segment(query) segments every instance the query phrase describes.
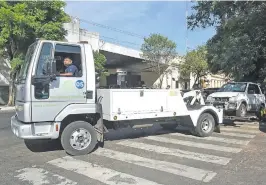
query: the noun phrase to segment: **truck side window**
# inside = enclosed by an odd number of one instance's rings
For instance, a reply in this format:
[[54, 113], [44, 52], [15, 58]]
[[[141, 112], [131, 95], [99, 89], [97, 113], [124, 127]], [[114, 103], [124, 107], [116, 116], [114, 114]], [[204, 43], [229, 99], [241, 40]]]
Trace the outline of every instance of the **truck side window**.
[[[41, 49], [37, 65], [37, 68], [35, 74], [37, 76], [41, 76], [46, 75], [46, 68], [47, 62], [49, 62], [52, 58], [52, 53], [53, 47], [52, 43], [44, 42]], [[49, 97], [49, 84], [43, 85], [41, 84], [34, 87], [34, 95], [36, 99], [48, 99]]]
[[56, 63], [57, 69], [60, 74], [59, 76], [62, 77], [81, 77], [82, 75], [82, 62], [81, 49], [79, 45], [74, 45], [60, 44], [56, 44], [55, 49], [55, 54], [54, 58], [56, 59]]
[[248, 94], [259, 94], [259, 90], [257, 86], [253, 84], [249, 84], [248, 89]]
[[41, 51], [39, 57], [38, 63], [37, 65], [36, 76], [39, 76], [46, 75], [46, 65], [48, 61], [52, 59], [52, 50], [53, 46], [52, 43], [43, 43]]
[[255, 90], [255, 94], [260, 94], [260, 90], [258, 86], [259, 85], [254, 85]]

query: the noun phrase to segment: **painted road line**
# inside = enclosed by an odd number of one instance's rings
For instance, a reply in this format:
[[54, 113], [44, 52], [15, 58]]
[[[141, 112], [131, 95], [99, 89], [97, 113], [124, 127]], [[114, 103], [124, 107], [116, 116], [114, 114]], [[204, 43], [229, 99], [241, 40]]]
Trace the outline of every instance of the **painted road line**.
[[238, 132], [242, 133], [257, 134], [261, 132], [262, 131], [256, 130], [252, 130], [248, 129], [250, 130], [247, 129], [235, 128], [221, 127], [220, 130], [223, 131], [227, 131]]
[[175, 144], [180, 145], [188, 146], [197, 148], [201, 148], [206, 149], [219, 151], [233, 153], [237, 153], [241, 151], [242, 149], [240, 148], [228, 147], [216, 145], [210, 144], [201, 143], [197, 142], [186, 141], [178, 139], [174, 139], [170, 138], [155, 136], [149, 136], [144, 138], [147, 139], [160, 142], [167, 143]]
[[218, 135], [229, 136], [237, 137], [248, 138], [252, 139], [252, 138], [256, 137], [256, 135], [246, 134], [241, 133], [227, 132], [220, 132], [222, 133], [217, 133]]
[[214, 172], [201, 169], [188, 166], [175, 163], [171, 163], [169, 162], [156, 160], [142, 157], [136, 155], [112, 150], [103, 148], [101, 148], [93, 153], [94, 156], [94, 154], [105, 157], [117, 160], [144, 167], [149, 168], [160, 171], [174, 174], [175, 175], [186, 177], [192, 179], [201, 181], [205, 182], [209, 182], [217, 173]]
[[168, 135], [179, 136], [189, 138], [197, 139], [198, 140], [202, 140], [213, 141], [226, 143], [231, 144], [246, 145], [251, 141], [236, 139], [224, 138], [212, 136], [206, 137], [197, 137], [192, 135], [188, 135], [179, 133], [172, 133]]
[[47, 171], [41, 168], [25, 168], [17, 171], [19, 174], [16, 176], [15, 177], [22, 181], [26, 181], [28, 183], [26, 184], [39, 185], [48, 185], [46, 184], [53, 185], [77, 185], [77, 182], [72, 181], [64, 177]]
[[77, 173], [96, 180], [109, 185], [126, 185], [131, 184], [136, 185], [140, 184], [151, 185], [159, 185], [158, 183], [154, 182], [141, 178], [120, 172], [107, 168], [100, 166], [84, 161], [75, 159], [69, 156], [64, 157], [56, 159], [48, 162], [48, 164], [54, 165], [54, 166]]
[[160, 154], [175, 156], [177, 157], [190, 159], [202, 161], [210, 163], [220, 164], [221, 165], [225, 165], [229, 163], [231, 159], [231, 158], [222, 157], [200, 153], [192, 152], [178, 149], [162, 147], [160, 146], [147, 144], [138, 142], [134, 142], [129, 140], [127, 140], [123, 141], [118, 143], [116, 143], [120, 145], [134, 148], [148, 151], [153, 152]]

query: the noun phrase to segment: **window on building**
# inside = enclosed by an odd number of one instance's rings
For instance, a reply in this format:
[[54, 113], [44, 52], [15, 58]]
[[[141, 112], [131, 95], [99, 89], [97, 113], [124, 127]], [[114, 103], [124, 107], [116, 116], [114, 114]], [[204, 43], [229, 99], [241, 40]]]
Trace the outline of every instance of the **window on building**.
[[177, 85], [175, 85], [178, 90], [179, 86], [179, 81], [176, 81], [175, 84]]

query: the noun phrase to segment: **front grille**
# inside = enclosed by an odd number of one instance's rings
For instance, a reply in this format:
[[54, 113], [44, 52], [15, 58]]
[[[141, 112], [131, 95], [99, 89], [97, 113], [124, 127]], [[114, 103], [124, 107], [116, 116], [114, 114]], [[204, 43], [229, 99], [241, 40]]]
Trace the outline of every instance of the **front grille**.
[[225, 102], [229, 101], [229, 98], [225, 97], [226, 98], [215, 98], [215, 101], [220, 102]]

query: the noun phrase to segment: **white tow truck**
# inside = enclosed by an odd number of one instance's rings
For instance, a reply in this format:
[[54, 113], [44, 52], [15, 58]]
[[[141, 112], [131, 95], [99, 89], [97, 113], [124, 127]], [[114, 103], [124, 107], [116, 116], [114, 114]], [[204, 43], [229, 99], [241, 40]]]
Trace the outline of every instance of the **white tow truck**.
[[[71, 155], [83, 155], [92, 152], [96, 146], [103, 146], [104, 138], [104, 133], [111, 129], [116, 129], [131, 126], [145, 127], [150, 124], [159, 124], [164, 128], [171, 129], [175, 129], [178, 125], [182, 125], [192, 129], [194, 133], [201, 137], [210, 136], [218, 125], [223, 122], [223, 111], [212, 106], [199, 105], [195, 106], [185, 104], [179, 90], [163, 89], [96, 89], [96, 83], [98, 79], [95, 74], [92, 46], [86, 43], [73, 43], [44, 40], [38, 40], [29, 46], [26, 56], [16, 83], [16, 113], [11, 119], [11, 127], [14, 134], [18, 137], [26, 140], [33, 139], [60, 139], [62, 146], [67, 153]], [[58, 71], [62, 70], [64, 57], [69, 57], [73, 60], [73, 64], [79, 69], [75, 76], [61, 76]]]

